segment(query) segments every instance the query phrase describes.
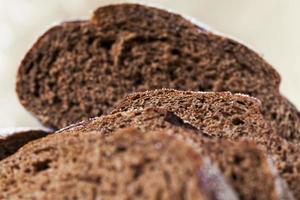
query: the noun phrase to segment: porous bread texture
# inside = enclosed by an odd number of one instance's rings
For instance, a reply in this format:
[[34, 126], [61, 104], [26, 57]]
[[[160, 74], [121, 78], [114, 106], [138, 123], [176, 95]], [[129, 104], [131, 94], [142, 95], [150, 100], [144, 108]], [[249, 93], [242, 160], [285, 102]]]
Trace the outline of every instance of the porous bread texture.
[[69, 132], [80, 131], [85, 131], [83, 132], [92, 131], [97, 131], [103, 135], [108, 135], [117, 130], [127, 127], [135, 127], [142, 131], [146, 131], [164, 129], [170, 129], [177, 130], [186, 129], [192, 132], [196, 135], [201, 134], [201, 138], [203, 137], [207, 138], [210, 136], [198, 131], [199, 130], [188, 122], [184, 121], [179, 117], [172, 112], [165, 109], [149, 107], [144, 109], [136, 109], [132, 111], [126, 112], [117, 112], [113, 114], [92, 118], [88, 120], [75, 124], [60, 130], [56, 132], [57, 134]]
[[[146, 133], [150, 131], [164, 130], [166, 134], [172, 135], [193, 145], [203, 155], [210, 158], [214, 164], [221, 168], [221, 171], [225, 176], [230, 184], [236, 191], [240, 199], [281, 199], [280, 196], [284, 196], [291, 197], [286, 199], [293, 199], [288, 188], [276, 184], [279, 180], [284, 183], [276, 172], [274, 172], [268, 161], [264, 152], [258, 149], [254, 143], [247, 141], [237, 142], [231, 142], [227, 140], [222, 140], [208, 136], [186, 122], [171, 112], [164, 109], [154, 108], [147, 108], [145, 109], [136, 109], [132, 111], [122, 112], [118, 112], [113, 114], [95, 118], [69, 127], [56, 133], [59, 134], [65, 134], [69, 132], [77, 132], [96, 131], [102, 135], [110, 135], [114, 134], [116, 130], [126, 127], [134, 127]], [[262, 182], [265, 184], [257, 184]]]
[[51, 133], [50, 131], [45, 129], [25, 128], [17, 128], [15, 129], [0, 129], [0, 161], [13, 154], [20, 148], [31, 141], [44, 137]]
[[119, 101], [112, 111], [114, 113], [121, 111], [129, 111], [137, 109], [142, 109], [150, 107], [161, 108], [173, 112], [181, 118], [189, 122], [197, 128], [208, 135], [213, 136], [230, 138], [233, 139], [243, 137], [249, 138], [250, 137], [268, 135], [272, 134], [272, 130], [270, 130], [270, 126], [263, 117], [261, 113], [261, 105], [260, 101], [247, 95], [233, 94], [229, 92], [204, 92], [182, 91], [170, 89], [161, 89], [143, 92], [133, 93]]
[[[11, 198], [16, 199], [124, 199], [226, 199], [238, 199], [233, 191], [218, 171], [205, 171], [213, 168], [210, 163], [204, 162], [202, 156], [189, 144], [171, 135], [166, 134], [162, 131], [143, 133], [141, 131], [131, 128], [118, 131], [114, 134], [107, 136], [101, 135], [96, 131], [83, 133], [73, 132], [62, 134], [54, 134], [27, 145], [14, 155], [0, 162], [0, 198], [7, 199]], [[215, 187], [210, 186], [212, 180], [216, 181]]]
[[300, 198], [300, 167], [300, 150], [299, 146], [289, 142], [274, 133], [267, 120], [266, 121], [260, 111], [260, 103], [257, 99], [242, 95], [233, 94], [229, 92], [221, 92], [217, 93], [211, 92], [202, 92], [182, 91], [166, 89], [156, 90], [136, 93], [129, 95], [116, 106], [112, 113], [150, 107], [156, 107], [165, 109], [174, 113], [184, 120], [188, 121], [194, 126], [211, 137], [224, 138], [233, 141], [246, 139], [253, 141], [258, 145], [260, 149], [269, 154], [273, 160], [280, 174], [286, 181], [296, 197]]
[[248, 94], [261, 99], [264, 117], [270, 122], [278, 134], [291, 141], [298, 143], [300, 136], [300, 120], [296, 108], [279, 94], [280, 76], [271, 66], [256, 53], [243, 45], [231, 39], [211, 33], [185, 19], [179, 15], [156, 8], [133, 4], [121, 4], [101, 7], [95, 11], [91, 20], [68, 22], [55, 26], [42, 35], [25, 56], [19, 68], [17, 79], [17, 90], [20, 101], [26, 109], [33, 113], [44, 125], [55, 128], [62, 128], [75, 122], [108, 113], [111, 107], [120, 99], [131, 92], [163, 88], [200, 91], [229, 91]]

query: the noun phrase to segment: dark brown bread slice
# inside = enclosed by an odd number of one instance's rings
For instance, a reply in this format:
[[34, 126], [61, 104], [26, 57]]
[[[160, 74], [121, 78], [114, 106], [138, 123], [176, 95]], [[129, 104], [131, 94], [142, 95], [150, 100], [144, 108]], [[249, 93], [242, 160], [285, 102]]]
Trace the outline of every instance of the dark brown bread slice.
[[247, 138], [267, 135], [268, 136], [273, 133], [269, 125], [263, 117], [260, 110], [261, 106], [259, 100], [246, 95], [234, 94], [227, 92], [201, 92], [183, 91], [168, 89], [161, 89], [152, 91], [132, 93], [118, 103], [112, 111], [112, 113], [123, 111], [129, 111], [137, 109], [141, 109], [150, 107], [161, 108], [173, 112], [181, 118], [189, 122], [203, 132], [209, 135], [219, 137], [224, 137], [232, 139], [243, 137]]
[[89, 132], [96, 131], [102, 135], [109, 135], [114, 134], [116, 130], [126, 127], [134, 127], [145, 132], [163, 130], [168, 129], [167, 133], [183, 139], [189, 143], [195, 143], [196, 148], [200, 150], [201, 154], [212, 158], [213, 163], [217, 164], [221, 169], [228, 181], [237, 192], [239, 198], [244, 199], [292, 199], [291, 195], [285, 184], [276, 173], [272, 171], [272, 167], [266, 158], [265, 154], [256, 147], [256, 145], [248, 141], [238, 143], [220, 140], [216, 138], [211, 138], [200, 132], [196, 129], [171, 112], [163, 109], [148, 108], [143, 110], [143, 109], [125, 112], [121, 112], [92, 119], [69, 127], [56, 133], [59, 134], [66, 134], [70, 132]]
[[296, 197], [300, 199], [300, 150], [299, 146], [288, 142], [273, 132], [268, 122], [265, 120], [260, 111], [260, 103], [258, 100], [245, 95], [233, 94], [229, 92], [222, 92], [218, 93], [210, 92], [197, 92], [181, 91], [166, 89], [161, 90], [157, 90], [132, 94], [127, 97], [117, 105], [113, 113], [116, 112], [151, 107], [159, 107], [173, 112], [183, 119], [188, 121], [194, 126], [203, 132], [213, 137], [217, 137], [229, 139], [233, 141], [246, 139], [254, 141], [262, 150], [269, 153], [274, 161], [275, 165], [278, 169], [280, 174], [287, 182]]
[[0, 129], [0, 160], [4, 159], [9, 156], [13, 154], [20, 148], [31, 141], [44, 137], [49, 134], [50, 134], [50, 131], [43, 129], [38, 129], [22, 128], [18, 128], [16, 129]]
[[279, 134], [292, 141], [299, 142], [300, 134], [300, 121], [297, 111], [279, 92], [280, 77], [274, 69], [256, 53], [238, 42], [212, 33], [197, 26], [180, 16], [160, 9], [134, 4], [122, 4], [100, 7], [95, 11], [92, 20], [68, 22], [56, 26], [47, 31], [33, 46], [25, 56], [19, 68], [17, 79], [17, 91], [21, 104], [47, 126], [61, 128], [79, 121], [107, 113], [115, 102], [131, 92], [163, 88], [200, 91], [228, 91], [244, 93], [257, 97], [262, 101], [264, 117], [270, 121]]
[[100, 199], [201, 199], [205, 200], [212, 199], [237, 199], [234, 192], [226, 183], [219, 171], [207, 161], [203, 160], [201, 156], [192, 145], [171, 135], [167, 135], [162, 131], [144, 133], [135, 129], [128, 128], [106, 137], [101, 136], [97, 131], [84, 133], [74, 132], [69, 132], [65, 134], [54, 134], [25, 146], [19, 152], [0, 163], [0, 198], [5, 199]]
[[60, 130], [56, 132], [57, 134], [71, 132], [79, 132], [96, 131], [103, 135], [110, 135], [111, 133], [123, 128], [130, 127], [134, 127], [144, 132], [157, 130], [164, 129], [171, 129], [175, 131], [179, 132], [183, 129], [193, 132], [196, 137], [209, 139], [209, 135], [199, 132], [197, 128], [193, 126], [189, 123], [184, 121], [179, 117], [172, 112], [165, 109], [159, 108], [154, 108], [150, 107], [145, 109], [138, 109], [133, 111], [125, 112], [119, 112], [112, 114], [99, 117], [92, 118], [88, 120], [75, 124]]

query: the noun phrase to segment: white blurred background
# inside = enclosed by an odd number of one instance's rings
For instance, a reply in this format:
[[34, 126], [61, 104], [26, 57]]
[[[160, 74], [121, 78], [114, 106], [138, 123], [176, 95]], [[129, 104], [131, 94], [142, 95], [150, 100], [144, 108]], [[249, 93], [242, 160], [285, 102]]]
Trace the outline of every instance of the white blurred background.
[[[216, 0], [153, 0], [151, 1], [134, 1], [142, 3], [149, 3], [173, 10], [181, 14], [190, 16], [208, 25], [213, 29], [243, 41], [258, 52], [279, 71], [282, 77], [281, 91], [300, 109], [300, 106], [300, 73], [300, 0], [228, 0], [224, 1]], [[19, 64], [28, 49], [38, 36], [45, 31], [51, 25], [64, 20], [88, 17], [93, 9], [100, 5], [126, 1], [96, 0], [52, 0], [48, 1], [34, 0], [0, 0], [0, 128], [27, 126], [40, 126], [38, 122], [19, 104], [15, 91], [15, 76]]]

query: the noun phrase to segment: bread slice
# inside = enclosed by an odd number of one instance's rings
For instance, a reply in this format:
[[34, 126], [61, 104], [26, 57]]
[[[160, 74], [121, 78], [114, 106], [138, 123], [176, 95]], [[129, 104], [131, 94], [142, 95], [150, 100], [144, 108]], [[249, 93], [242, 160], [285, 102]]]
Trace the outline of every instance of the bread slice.
[[5, 199], [130, 199], [227, 199], [238, 199], [232, 189], [226, 182], [216, 167], [207, 162], [196, 150], [192, 145], [171, 135], [166, 134], [161, 131], [144, 133], [138, 130], [130, 128], [121, 130], [109, 136], [102, 136], [97, 131], [84, 133], [69, 132], [65, 134], [54, 134], [26, 146], [19, 152], [0, 163], [0, 198]]
[[112, 111], [112, 113], [123, 111], [129, 111], [137, 109], [141, 109], [151, 107], [164, 109], [173, 112], [181, 118], [189, 122], [204, 133], [214, 137], [221, 137], [233, 139], [244, 137], [247, 139], [250, 137], [259, 137], [264, 135], [268, 136], [273, 134], [270, 126], [261, 114], [261, 105], [259, 100], [245, 95], [235, 94], [228, 92], [202, 92], [182, 91], [170, 89], [162, 89], [156, 90], [134, 93], [129, 95], [118, 103]]
[[50, 130], [41, 129], [21, 128], [18, 128], [14, 129], [0, 129], [0, 160], [4, 159], [9, 156], [13, 154], [20, 148], [31, 141], [44, 137], [49, 134], [50, 134]]
[[[163, 109], [153, 108], [139, 109], [131, 111], [117, 113], [92, 119], [69, 127], [57, 132], [57, 134], [66, 134], [70, 132], [91, 132], [96, 131], [102, 135], [112, 135], [117, 130], [128, 127], [134, 127], [146, 133], [150, 131], [165, 131], [168, 135], [173, 135], [190, 143], [194, 144], [195, 148], [199, 149], [201, 154], [211, 158], [213, 163], [219, 166], [230, 184], [236, 191], [240, 199], [292, 199], [288, 188], [285, 183], [276, 172], [274, 172], [265, 153], [257, 148], [253, 142], [246, 141], [238, 142], [237, 143], [210, 137], [203, 133], [171, 112]], [[263, 182], [265, 184], [257, 184]]]
[[260, 102], [256, 99], [245, 95], [235, 94], [228, 92], [222, 92], [218, 93], [212, 92], [202, 92], [182, 91], [166, 89], [135, 93], [128, 96], [120, 102], [112, 112], [127, 111], [150, 107], [156, 107], [165, 109], [173, 112], [181, 118], [189, 122], [199, 130], [212, 137], [225, 138], [233, 141], [246, 139], [253, 141], [265, 152], [269, 153], [280, 173], [285, 179], [296, 197], [300, 198], [300, 175], [299, 171], [300, 167], [300, 150], [299, 146], [288, 142], [273, 132], [268, 121], [265, 120], [260, 111]]
[[299, 142], [300, 134], [300, 120], [296, 109], [279, 92], [280, 77], [274, 69], [254, 51], [231, 39], [216, 35], [194, 24], [179, 15], [155, 8], [133, 4], [120, 4], [101, 7], [96, 10], [91, 20], [67, 22], [53, 27], [41, 36], [25, 56], [19, 68], [17, 79], [17, 91], [21, 104], [32, 113], [46, 126], [56, 128], [62, 128], [70, 124], [107, 113], [115, 102], [131, 92], [165, 88], [199, 91], [229, 91], [248, 94], [258, 98], [262, 101], [264, 117], [270, 121], [279, 134], [290, 140]]
[[71, 132], [79, 132], [96, 131], [103, 135], [110, 135], [111, 133], [123, 128], [130, 127], [134, 127], [144, 132], [149, 131], [154, 131], [162, 129], [171, 129], [178, 132], [182, 131], [182, 129], [193, 132], [196, 137], [209, 139], [210, 136], [201, 132], [199, 132], [197, 128], [193, 126], [188, 122], [183, 120], [175, 114], [165, 109], [149, 107], [145, 109], [137, 109], [132, 111], [124, 112], [117, 112], [113, 114], [92, 118], [88, 120], [69, 126], [56, 132], [57, 134]]

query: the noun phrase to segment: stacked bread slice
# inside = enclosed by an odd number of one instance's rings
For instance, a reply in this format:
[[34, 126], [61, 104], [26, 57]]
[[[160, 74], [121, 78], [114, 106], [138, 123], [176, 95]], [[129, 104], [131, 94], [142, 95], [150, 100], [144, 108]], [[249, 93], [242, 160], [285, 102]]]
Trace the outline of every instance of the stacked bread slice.
[[251, 49], [233, 40], [213, 33], [176, 14], [161, 9], [135, 4], [118, 4], [98, 8], [90, 20], [65, 22], [52, 28], [41, 36], [25, 56], [19, 68], [17, 79], [17, 92], [22, 105], [40, 120], [42, 124], [56, 132], [50, 135], [43, 132], [36, 137], [35, 133], [22, 134], [13, 140], [7, 137], [0, 140], [0, 148], [10, 150], [0, 154], [0, 199], [208, 199], [300, 199], [300, 116], [296, 108], [284, 97], [279, 93], [280, 76], [267, 62]]
[[18, 128], [14, 129], [0, 129], [0, 161], [5, 158], [13, 154], [20, 148], [29, 142], [46, 136], [51, 133], [49, 130], [43, 129], [23, 128]]
[[155, 199], [273, 199], [293, 199], [292, 195], [284, 182], [278, 174], [267, 156], [251, 141], [232, 142], [215, 138], [213, 139], [197, 130], [191, 125], [183, 121], [176, 115], [166, 110], [160, 109], [146, 108], [148, 109], [117, 113], [97, 118], [69, 127], [45, 138], [33, 142], [25, 146], [18, 152], [0, 163], [0, 181], [0, 188], [4, 191], [1, 198], [54, 199], [74, 198], [80, 199], [101, 197], [105, 199], [113, 198], [118, 199], [146, 198]]

